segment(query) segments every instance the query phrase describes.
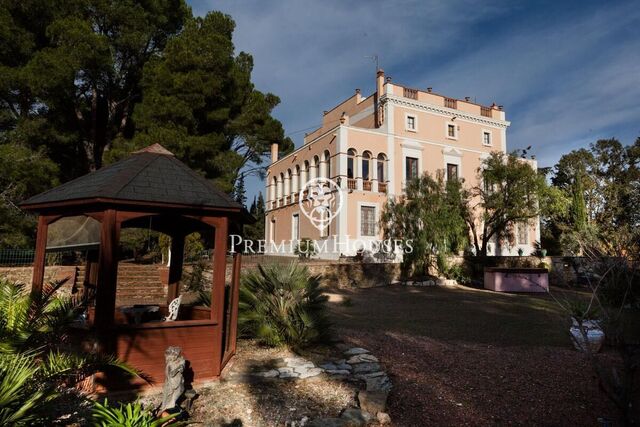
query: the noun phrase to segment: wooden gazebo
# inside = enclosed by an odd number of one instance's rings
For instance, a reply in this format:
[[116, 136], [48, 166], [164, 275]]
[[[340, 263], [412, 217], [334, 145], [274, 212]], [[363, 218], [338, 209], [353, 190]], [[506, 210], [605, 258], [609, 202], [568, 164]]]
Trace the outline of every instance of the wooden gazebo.
[[[241, 260], [239, 254], [234, 254], [231, 280], [226, 280], [227, 245], [228, 235], [251, 218], [243, 207], [174, 157], [171, 153], [157, 143], [122, 160], [33, 197], [22, 204], [22, 208], [39, 214], [32, 286], [32, 292], [39, 293], [42, 289], [49, 228], [62, 218], [85, 217], [96, 223], [96, 259], [92, 272], [85, 275], [94, 278], [95, 283], [88, 283], [95, 291], [94, 306], [82, 335], [93, 340], [100, 350], [114, 354], [121, 360], [142, 371], [158, 384], [164, 380], [164, 351], [169, 346], [180, 346], [189, 363], [195, 381], [216, 378], [235, 351], [239, 277]], [[174, 321], [158, 321], [136, 324], [120, 321], [116, 315], [116, 296], [120, 229], [128, 227], [148, 227], [171, 236], [171, 261], [169, 271], [167, 303], [178, 296], [182, 270], [185, 236], [197, 230], [213, 241], [211, 297], [211, 306], [187, 310]]]

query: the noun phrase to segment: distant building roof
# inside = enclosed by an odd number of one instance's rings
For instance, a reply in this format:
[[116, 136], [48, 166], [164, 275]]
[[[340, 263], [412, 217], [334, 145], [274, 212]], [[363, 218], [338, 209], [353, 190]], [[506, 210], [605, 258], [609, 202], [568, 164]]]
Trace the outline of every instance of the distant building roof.
[[92, 199], [99, 199], [120, 202], [147, 202], [155, 204], [178, 205], [193, 207], [229, 209], [242, 211], [244, 208], [225, 193], [216, 188], [212, 183], [177, 159], [174, 155], [159, 144], [155, 144], [136, 152], [129, 157], [30, 198], [20, 205], [26, 209], [34, 210], [51, 204]]

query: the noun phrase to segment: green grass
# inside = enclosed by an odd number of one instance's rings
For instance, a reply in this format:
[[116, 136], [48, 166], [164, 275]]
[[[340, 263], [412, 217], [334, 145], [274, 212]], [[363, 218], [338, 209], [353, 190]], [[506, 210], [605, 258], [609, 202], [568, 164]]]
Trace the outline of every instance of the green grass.
[[[332, 319], [337, 327], [384, 333], [406, 333], [451, 342], [466, 342], [502, 346], [552, 346], [567, 347], [571, 345], [568, 335], [569, 317], [548, 295], [534, 294], [507, 294], [471, 289], [455, 289], [435, 287], [419, 288], [397, 286], [391, 287], [342, 291], [353, 303], [349, 306], [331, 304]], [[584, 296], [577, 293], [553, 289], [556, 296]]]

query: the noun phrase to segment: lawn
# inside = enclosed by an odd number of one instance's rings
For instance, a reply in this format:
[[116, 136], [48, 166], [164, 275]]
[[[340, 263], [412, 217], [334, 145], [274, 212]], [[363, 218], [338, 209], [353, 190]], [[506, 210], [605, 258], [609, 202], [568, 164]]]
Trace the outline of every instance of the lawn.
[[396, 286], [382, 288], [332, 291], [330, 307], [338, 335], [347, 342], [369, 348], [382, 359], [395, 384], [389, 400], [391, 417], [396, 425], [485, 425], [489, 424], [594, 425], [599, 416], [615, 417], [615, 411], [600, 392], [587, 362], [571, 346], [567, 330], [570, 322], [554, 301], [547, 295], [527, 295], [503, 294], [467, 288], [420, 288]]

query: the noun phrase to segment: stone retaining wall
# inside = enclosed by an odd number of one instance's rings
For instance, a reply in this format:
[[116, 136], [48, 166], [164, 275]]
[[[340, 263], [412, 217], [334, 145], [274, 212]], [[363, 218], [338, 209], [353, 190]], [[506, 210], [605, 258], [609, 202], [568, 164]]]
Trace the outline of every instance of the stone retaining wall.
[[[70, 292], [73, 286], [75, 285], [77, 276], [77, 270], [76, 266], [47, 266], [45, 269], [44, 282], [61, 280], [68, 278], [68, 282], [64, 285], [63, 290]], [[26, 285], [30, 287], [33, 271], [33, 267], [29, 266], [27, 267], [0, 267], [0, 276], [14, 282], [18, 282]]]

